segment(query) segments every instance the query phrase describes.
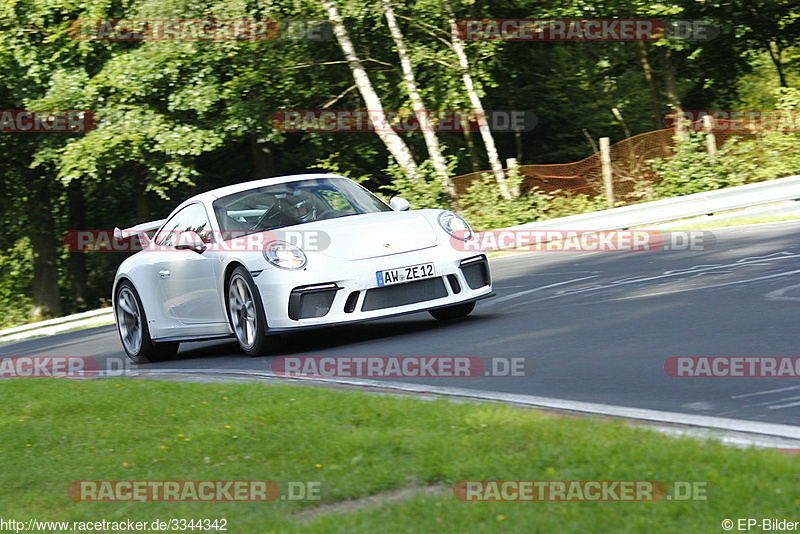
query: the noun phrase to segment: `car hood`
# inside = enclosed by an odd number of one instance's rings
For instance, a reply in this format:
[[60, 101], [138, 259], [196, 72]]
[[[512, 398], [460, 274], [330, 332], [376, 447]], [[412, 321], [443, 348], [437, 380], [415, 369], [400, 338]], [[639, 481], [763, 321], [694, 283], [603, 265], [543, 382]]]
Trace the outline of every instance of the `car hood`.
[[316, 229], [326, 234], [328, 245], [319, 253], [331, 257], [352, 260], [365, 259], [392, 255], [427, 248], [435, 245], [437, 241], [437, 233], [426, 216], [419, 212], [381, 212], [375, 213], [349, 216], [312, 223]]

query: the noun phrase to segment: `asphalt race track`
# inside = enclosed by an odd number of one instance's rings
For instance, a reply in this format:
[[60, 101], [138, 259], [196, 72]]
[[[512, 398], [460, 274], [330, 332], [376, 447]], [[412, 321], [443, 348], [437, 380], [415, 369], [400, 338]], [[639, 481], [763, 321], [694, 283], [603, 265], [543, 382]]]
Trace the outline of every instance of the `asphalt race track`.
[[[472, 356], [482, 358], [491, 369], [491, 358], [522, 358], [523, 376], [484, 376], [449, 378], [391, 378], [397, 381], [546, 397], [621, 406], [800, 426], [800, 377], [770, 378], [677, 378], [668, 375], [663, 365], [670, 357], [790, 357], [799, 355], [800, 327], [800, 221], [715, 230], [712, 249], [641, 252], [534, 252], [492, 259], [496, 297], [479, 303], [470, 317], [453, 323], [439, 323], [426, 313], [362, 324], [285, 335], [280, 341], [279, 356]], [[0, 345], [0, 356], [88, 356], [103, 359], [124, 357], [115, 327], [109, 326]], [[151, 369], [217, 369], [268, 372], [274, 357], [250, 358], [239, 353], [233, 340], [183, 344], [176, 359], [148, 365]]]

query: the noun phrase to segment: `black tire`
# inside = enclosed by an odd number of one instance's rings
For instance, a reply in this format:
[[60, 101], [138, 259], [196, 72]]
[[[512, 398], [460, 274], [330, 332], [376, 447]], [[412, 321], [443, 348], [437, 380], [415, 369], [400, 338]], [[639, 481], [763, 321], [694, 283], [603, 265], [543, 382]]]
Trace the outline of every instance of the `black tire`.
[[244, 267], [239, 266], [234, 269], [229, 278], [226, 287], [226, 297], [228, 318], [232, 329], [242, 351], [249, 356], [260, 356], [266, 354], [269, 350], [274, 336], [267, 336], [266, 317], [257, 287], [250, 274]]
[[429, 312], [436, 320], [451, 320], [465, 317], [471, 313], [475, 306], [475, 301], [431, 310]]
[[138, 293], [132, 283], [124, 279], [118, 286], [114, 298], [114, 313], [118, 331], [123, 348], [130, 359], [137, 364], [143, 364], [174, 357], [179, 347], [179, 342], [154, 342], [150, 336], [145, 311]]

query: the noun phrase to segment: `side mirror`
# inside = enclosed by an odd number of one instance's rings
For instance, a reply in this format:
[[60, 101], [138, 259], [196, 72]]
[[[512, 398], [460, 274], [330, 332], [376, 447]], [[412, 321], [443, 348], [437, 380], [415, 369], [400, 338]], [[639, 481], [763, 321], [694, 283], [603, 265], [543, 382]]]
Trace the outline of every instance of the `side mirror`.
[[180, 250], [191, 250], [199, 254], [201, 254], [208, 248], [197, 233], [193, 231], [185, 231], [180, 233], [179, 239], [174, 246], [175, 249]]
[[390, 201], [390, 205], [394, 211], [406, 211], [410, 209], [410, 203], [405, 199], [401, 197], [392, 197]]

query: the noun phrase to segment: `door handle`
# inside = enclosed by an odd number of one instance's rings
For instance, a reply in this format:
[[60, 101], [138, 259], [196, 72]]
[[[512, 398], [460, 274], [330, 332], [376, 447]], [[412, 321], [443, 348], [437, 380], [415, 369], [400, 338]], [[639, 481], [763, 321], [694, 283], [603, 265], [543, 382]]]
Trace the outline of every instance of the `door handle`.
[[160, 278], [165, 279], [163, 278], [167, 278], [171, 275], [170, 271], [165, 269], [166, 270], [160, 270], [158, 273]]

